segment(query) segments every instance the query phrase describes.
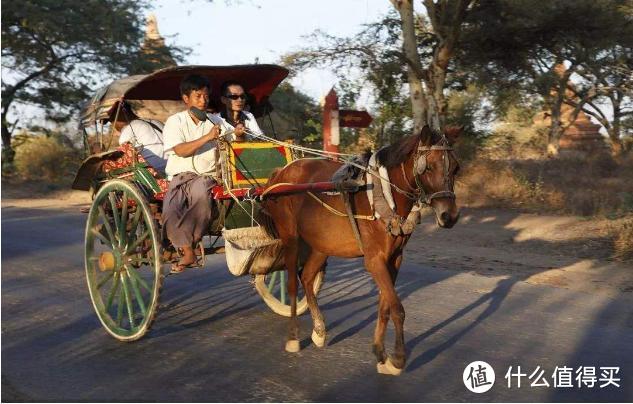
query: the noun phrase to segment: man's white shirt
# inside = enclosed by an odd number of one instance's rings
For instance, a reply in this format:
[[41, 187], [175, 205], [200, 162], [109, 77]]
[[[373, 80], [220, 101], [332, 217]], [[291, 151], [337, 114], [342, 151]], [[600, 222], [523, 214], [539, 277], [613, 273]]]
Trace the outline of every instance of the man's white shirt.
[[[195, 124], [187, 109], [168, 117], [163, 130], [163, 134], [165, 142], [164, 147], [165, 153], [168, 158], [166, 170], [167, 177], [170, 181], [174, 175], [185, 172], [192, 172], [200, 174], [216, 174], [219, 157], [217, 147], [217, 141], [208, 142], [196, 151], [193, 156], [185, 157], [178, 156], [172, 149], [179, 144], [196, 140], [210, 132], [214, 125], [220, 125], [221, 133], [229, 141], [234, 141], [235, 137], [233, 133], [234, 127], [225, 120], [218, 114], [207, 114], [208, 120]], [[246, 118], [244, 126], [257, 135], [262, 133], [253, 115], [245, 111]], [[248, 135], [247, 139], [252, 138]]]
[[163, 125], [160, 121], [154, 120], [149, 120], [135, 119], [122, 129], [119, 139], [119, 144], [123, 144], [130, 141], [135, 147], [142, 147], [141, 154], [150, 165], [162, 173], [165, 173], [166, 157], [164, 151], [163, 133], [161, 132]]

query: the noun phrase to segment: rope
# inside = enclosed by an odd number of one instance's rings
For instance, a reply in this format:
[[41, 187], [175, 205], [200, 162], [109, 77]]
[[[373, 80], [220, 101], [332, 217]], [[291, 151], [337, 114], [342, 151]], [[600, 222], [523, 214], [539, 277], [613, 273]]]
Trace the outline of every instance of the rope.
[[[320, 199], [310, 191], [307, 191], [307, 194], [311, 196], [313, 198], [325, 208], [332, 213], [338, 216], [345, 217], [349, 217], [348, 214], [339, 211], [331, 206]], [[376, 219], [374, 215], [369, 216], [363, 215], [354, 215], [352, 216], [356, 219], [369, 220], [374, 220]]]
[[[332, 155], [354, 157], [354, 155], [350, 154], [331, 152], [322, 151], [315, 149], [299, 146], [274, 139], [262, 134], [256, 134], [246, 129], [253, 137], [258, 137], [267, 141], [296, 150], [302, 151], [305, 153], [312, 154], [321, 157], [329, 157]], [[344, 160], [345, 163], [360, 169], [365, 172], [387, 183], [395, 189], [396, 191], [410, 199], [417, 200], [417, 196], [400, 188], [389, 180], [389, 178], [384, 178], [375, 171], [349, 160]]]
[[[261, 226], [250, 212], [243, 207], [239, 200], [231, 191], [226, 180], [223, 179], [225, 192], [231, 196], [231, 197], [237, 204], [251, 219], [251, 223], [257, 223], [258, 226]], [[251, 199], [251, 204], [253, 203]]]

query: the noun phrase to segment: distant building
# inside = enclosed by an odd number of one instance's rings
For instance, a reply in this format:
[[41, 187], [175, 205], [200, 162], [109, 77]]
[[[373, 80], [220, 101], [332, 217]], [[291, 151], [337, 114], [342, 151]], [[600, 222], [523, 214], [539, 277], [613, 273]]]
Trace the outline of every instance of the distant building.
[[156, 17], [154, 14], [150, 14], [147, 19], [145, 35], [140, 51], [142, 55], [134, 69], [133, 74], [143, 74], [150, 73], [156, 70], [163, 68], [177, 65], [169, 49], [166, 45], [164, 39], [160, 34]]
[[[593, 123], [588, 115], [581, 110], [574, 121], [573, 118], [574, 107], [564, 103], [561, 107], [561, 125], [565, 129], [559, 140], [559, 154], [563, 157], [584, 157], [598, 153], [609, 152], [609, 147], [600, 131], [601, 125]], [[564, 64], [559, 64], [554, 67], [555, 71], [559, 76], [563, 75], [566, 69]], [[546, 114], [543, 120], [549, 125], [551, 125], [551, 118]], [[571, 90], [566, 90], [568, 98], [572, 98], [573, 94]], [[571, 82], [568, 85], [573, 86]]]

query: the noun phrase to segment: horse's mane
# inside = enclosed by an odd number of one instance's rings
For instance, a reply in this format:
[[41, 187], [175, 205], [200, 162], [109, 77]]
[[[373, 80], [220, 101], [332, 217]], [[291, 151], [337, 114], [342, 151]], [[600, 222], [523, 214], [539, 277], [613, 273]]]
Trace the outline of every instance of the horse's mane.
[[[421, 135], [410, 135], [403, 137], [394, 143], [379, 150], [377, 154], [378, 163], [386, 167], [387, 169], [395, 167], [406, 161], [408, 157], [412, 154], [417, 147], [418, 143], [421, 139]], [[434, 131], [432, 131], [431, 134], [430, 144], [434, 144], [440, 141], [442, 136]]]

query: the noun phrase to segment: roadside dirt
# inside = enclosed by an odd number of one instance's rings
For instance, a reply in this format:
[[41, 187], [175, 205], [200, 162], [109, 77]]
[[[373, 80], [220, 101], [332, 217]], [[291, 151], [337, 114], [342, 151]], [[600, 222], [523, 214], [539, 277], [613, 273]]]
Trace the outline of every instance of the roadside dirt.
[[463, 208], [459, 223], [452, 229], [442, 229], [437, 226], [433, 215], [428, 210], [421, 224], [414, 234], [405, 251], [405, 259], [442, 269], [463, 270], [487, 276], [512, 276], [533, 284], [542, 284], [590, 293], [601, 293], [613, 296], [633, 292], [633, 261], [613, 261], [613, 230], [622, 219], [614, 220], [565, 216], [528, 214], [505, 209]]
[[[614, 220], [568, 216], [530, 214], [506, 209], [463, 208], [459, 223], [452, 229], [442, 229], [437, 226], [430, 210], [425, 211], [422, 223], [416, 230], [405, 251], [405, 262], [421, 264], [439, 269], [462, 270], [486, 276], [514, 277], [532, 284], [542, 284], [590, 293], [599, 293], [613, 296], [633, 292], [633, 261], [613, 261], [613, 230], [622, 219]], [[89, 206], [91, 198], [88, 192], [59, 189], [44, 193], [31, 189], [8, 184], [1, 189], [2, 207], [80, 209]]]

